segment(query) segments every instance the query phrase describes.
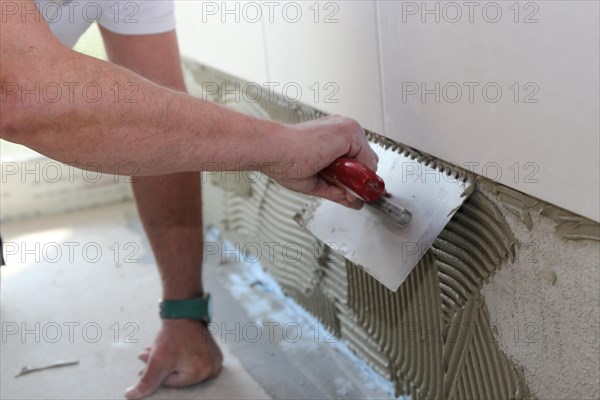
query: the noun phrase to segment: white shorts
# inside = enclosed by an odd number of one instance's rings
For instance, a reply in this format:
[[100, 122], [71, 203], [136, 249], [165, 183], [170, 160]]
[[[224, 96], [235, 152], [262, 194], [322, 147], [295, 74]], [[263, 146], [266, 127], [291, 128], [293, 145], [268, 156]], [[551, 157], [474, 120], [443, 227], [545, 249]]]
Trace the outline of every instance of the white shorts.
[[37, 6], [55, 36], [64, 44], [70, 47], [74, 46], [79, 38], [93, 22], [97, 22], [103, 27], [115, 33], [133, 35], [162, 33], [175, 29], [175, 21], [173, 0], [35, 0]]

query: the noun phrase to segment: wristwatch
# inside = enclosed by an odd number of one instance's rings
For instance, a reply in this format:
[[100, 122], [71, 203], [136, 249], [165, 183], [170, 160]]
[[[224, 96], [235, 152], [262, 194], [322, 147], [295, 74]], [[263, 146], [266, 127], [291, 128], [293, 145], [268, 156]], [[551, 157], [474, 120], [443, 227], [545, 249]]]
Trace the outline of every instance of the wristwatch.
[[186, 319], [199, 320], [208, 324], [211, 322], [212, 314], [212, 306], [210, 294], [206, 292], [205, 296], [181, 300], [163, 300], [159, 302], [160, 312], [160, 317], [163, 319]]

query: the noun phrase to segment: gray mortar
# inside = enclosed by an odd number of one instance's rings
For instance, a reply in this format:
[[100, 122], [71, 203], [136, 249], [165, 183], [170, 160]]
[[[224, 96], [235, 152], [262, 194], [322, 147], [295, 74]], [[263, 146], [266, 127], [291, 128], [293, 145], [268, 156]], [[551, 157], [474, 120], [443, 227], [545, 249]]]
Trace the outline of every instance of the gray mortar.
[[549, 399], [597, 399], [600, 393], [600, 313], [600, 278], [599, 274], [600, 258], [600, 247], [596, 241], [589, 240], [567, 241], [556, 235], [556, 225], [553, 220], [539, 215], [533, 215], [530, 231], [519, 218], [505, 212], [510, 227], [521, 244], [520, 250], [513, 264], [507, 263], [481, 291], [487, 302], [492, 324], [497, 327], [496, 338], [501, 348], [509, 357], [522, 366], [531, 391], [540, 398]]
[[[460, 178], [477, 181], [476, 191], [456, 215], [397, 293], [391, 293], [357, 267], [338, 257], [320, 254], [291, 265], [279, 256], [264, 265], [280, 283], [285, 291], [323, 322], [336, 324], [338, 334], [347, 340], [350, 347], [383, 375], [395, 381], [398, 393], [409, 393], [415, 398], [598, 398], [600, 371], [598, 358], [599, 256], [600, 225], [501, 185], [488, 181], [450, 164], [372, 133], [368, 133], [369, 138]], [[319, 243], [297, 226], [293, 218], [310, 199], [287, 191], [270, 182], [262, 181], [250, 187], [238, 188], [230, 182], [225, 183], [223, 218], [228, 237], [241, 241], [269, 241], [294, 242], [307, 251]], [[298, 104], [287, 104], [277, 97], [273, 103], [259, 102], [260, 114], [289, 124], [309, 120], [324, 115], [318, 111]], [[237, 79], [188, 62], [198, 83], [207, 72], [214, 79], [232, 82]], [[251, 107], [229, 103], [246, 113]], [[532, 336], [532, 324], [541, 337]], [[515, 325], [520, 336], [513, 340]]]

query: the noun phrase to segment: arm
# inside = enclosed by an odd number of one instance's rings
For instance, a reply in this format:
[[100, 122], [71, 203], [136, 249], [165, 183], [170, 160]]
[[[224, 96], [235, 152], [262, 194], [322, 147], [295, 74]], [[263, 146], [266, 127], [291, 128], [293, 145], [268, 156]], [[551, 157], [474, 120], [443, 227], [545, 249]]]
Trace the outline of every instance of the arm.
[[[189, 298], [202, 293], [199, 268], [202, 263], [201, 242], [202, 244], [202, 229], [200, 183], [200, 174], [195, 171], [164, 176], [136, 177], [132, 184], [139, 212], [153, 248], [160, 268], [163, 281], [165, 298]], [[119, 35], [103, 29], [102, 34], [110, 61], [135, 71], [149, 79], [178, 91], [185, 92], [175, 32], [152, 35]], [[165, 268], [169, 263], [174, 266]]]
[[[25, 15], [8, 13], [5, 6], [10, 0], [1, 0], [1, 47], [2, 113], [0, 117], [0, 133], [4, 139], [25, 145], [58, 160], [77, 165], [94, 162], [109, 172], [116, 164], [137, 163], [139, 176], [206, 170], [258, 170], [266, 173], [288, 188], [351, 205], [343, 191], [319, 178], [316, 173], [340, 156], [347, 155], [375, 168], [378, 159], [367, 143], [362, 130], [355, 121], [340, 117], [331, 117], [315, 122], [293, 126], [257, 119], [158, 85], [122, 67], [82, 55], [67, 48], [55, 39], [41, 16], [29, 13]], [[57, 83], [64, 93], [53, 102], [26, 94], [23, 88], [47, 87]], [[291, 182], [283, 173], [284, 167], [295, 162], [302, 175]], [[95, 91], [86, 94], [82, 85], [93, 83], [102, 90], [102, 95], [95, 97]], [[129, 83], [133, 83], [135, 103], [127, 102], [130, 93], [123, 88]], [[33, 0], [12, 3], [30, 10], [35, 9]], [[79, 86], [68, 86], [75, 81]], [[111, 90], [116, 85], [122, 90]]]
[[[190, 172], [156, 177], [137, 177], [132, 184], [139, 213], [157, 261], [162, 281], [164, 299], [185, 299], [204, 294], [201, 279], [202, 255], [202, 219], [200, 173]], [[205, 326], [198, 321], [184, 320], [164, 320], [154, 346], [143, 351], [139, 358], [148, 364], [138, 383], [127, 391], [127, 397], [131, 399], [145, 396], [153, 392], [159, 385], [184, 386], [200, 382], [217, 375], [221, 368], [222, 354], [210, 336]], [[132, 70], [153, 81], [178, 91], [185, 91], [175, 32], [152, 35], [119, 35], [103, 29], [102, 34], [110, 61]]]

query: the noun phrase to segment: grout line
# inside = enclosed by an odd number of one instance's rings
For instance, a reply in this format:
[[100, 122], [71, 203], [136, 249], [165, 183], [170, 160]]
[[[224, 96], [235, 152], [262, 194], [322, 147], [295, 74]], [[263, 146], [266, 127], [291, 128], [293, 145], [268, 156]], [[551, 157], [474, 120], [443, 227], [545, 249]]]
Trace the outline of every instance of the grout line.
[[382, 50], [380, 26], [381, 18], [380, 14], [379, 1], [377, 0], [374, 2], [375, 10], [375, 29], [378, 66], [379, 70], [379, 80], [380, 94], [381, 108], [380, 117], [382, 125], [381, 128], [383, 134], [387, 136], [386, 122], [385, 119], [386, 105], [384, 91], [384, 78]]

